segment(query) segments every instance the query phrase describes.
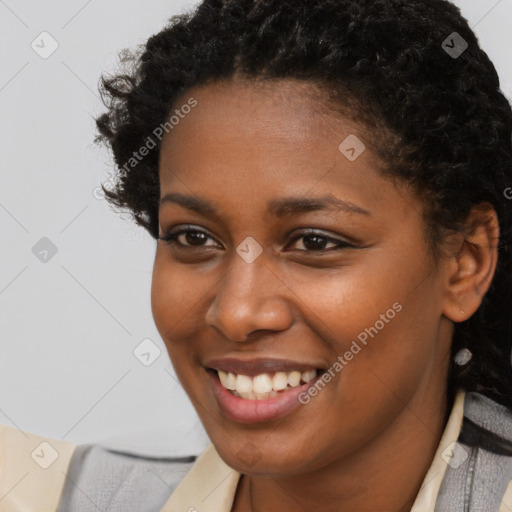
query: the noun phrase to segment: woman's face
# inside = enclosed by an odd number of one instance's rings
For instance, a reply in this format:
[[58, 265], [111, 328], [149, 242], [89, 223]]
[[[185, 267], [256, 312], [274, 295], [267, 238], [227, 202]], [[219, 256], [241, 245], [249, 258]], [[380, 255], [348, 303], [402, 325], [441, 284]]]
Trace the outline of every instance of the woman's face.
[[[414, 422], [417, 434], [428, 433], [431, 413], [443, 407], [452, 324], [442, 314], [444, 295], [443, 262], [434, 263], [427, 248], [421, 203], [415, 196], [380, 176], [368, 136], [360, 126], [322, 108], [300, 85], [287, 82], [260, 85], [224, 82], [189, 91], [175, 107], [181, 115], [164, 139], [161, 150], [160, 173], [161, 194], [160, 237], [183, 230], [171, 244], [159, 240], [155, 258], [152, 289], [152, 309], [156, 325], [166, 345], [175, 371], [221, 457], [231, 466], [243, 473], [300, 474], [358, 453], [383, 436]], [[223, 386], [213, 368], [225, 371]], [[238, 387], [238, 397], [224, 387]]]

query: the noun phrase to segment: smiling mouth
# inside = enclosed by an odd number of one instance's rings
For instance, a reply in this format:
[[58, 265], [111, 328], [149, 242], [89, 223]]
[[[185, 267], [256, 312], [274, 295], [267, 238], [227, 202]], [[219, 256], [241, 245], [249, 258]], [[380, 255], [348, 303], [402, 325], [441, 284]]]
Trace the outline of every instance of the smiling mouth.
[[220, 370], [209, 368], [208, 371], [214, 373], [224, 388], [231, 392], [232, 395], [247, 400], [265, 400], [276, 397], [288, 391], [306, 384], [322, 373], [325, 371], [317, 368], [304, 371], [300, 371], [296, 370], [288, 372], [268, 372], [252, 376], [241, 374], [237, 374]]

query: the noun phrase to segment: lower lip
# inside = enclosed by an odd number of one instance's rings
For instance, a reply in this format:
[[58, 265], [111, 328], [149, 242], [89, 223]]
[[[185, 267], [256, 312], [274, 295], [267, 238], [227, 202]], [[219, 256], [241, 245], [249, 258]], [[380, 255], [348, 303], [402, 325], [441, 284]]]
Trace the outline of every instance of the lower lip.
[[292, 388], [279, 394], [278, 396], [261, 400], [252, 400], [240, 398], [235, 396], [221, 384], [216, 371], [211, 370], [207, 370], [215, 397], [221, 409], [228, 418], [237, 422], [249, 424], [268, 421], [282, 417], [288, 414], [301, 405], [298, 399], [299, 395], [313, 385], [322, 376], [319, 375], [307, 383], [295, 388]]

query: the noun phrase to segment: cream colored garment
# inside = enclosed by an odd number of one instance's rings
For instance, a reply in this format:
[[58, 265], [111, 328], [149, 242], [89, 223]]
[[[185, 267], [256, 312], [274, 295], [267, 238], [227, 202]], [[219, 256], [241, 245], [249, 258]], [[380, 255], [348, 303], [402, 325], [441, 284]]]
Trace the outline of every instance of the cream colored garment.
[[66, 478], [66, 474], [75, 447], [73, 443], [51, 439], [23, 432], [17, 429], [0, 424], [0, 512], [56, 512]]
[[[181, 482], [163, 508], [161, 512], [230, 512], [239, 478], [240, 473], [227, 466], [220, 457], [211, 443], [197, 460], [192, 468]], [[465, 395], [464, 391], [459, 391], [456, 396], [451, 413], [432, 463], [425, 477], [421, 488], [410, 512], [434, 512], [435, 504], [448, 463], [442, 458], [442, 454], [451, 444], [457, 440], [462, 426], [464, 399]], [[512, 480], [509, 485], [499, 512], [511, 512], [512, 510], [508, 504], [512, 502]]]

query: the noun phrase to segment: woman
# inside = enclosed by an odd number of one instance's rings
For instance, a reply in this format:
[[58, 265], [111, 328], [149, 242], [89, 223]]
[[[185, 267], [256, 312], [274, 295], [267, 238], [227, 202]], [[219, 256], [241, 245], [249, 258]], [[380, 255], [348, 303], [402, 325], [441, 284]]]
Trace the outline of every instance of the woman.
[[[138, 461], [94, 447], [79, 447], [67, 458], [69, 479], [59, 484], [60, 510], [138, 510], [234, 512], [292, 510], [412, 512], [460, 510], [504, 511], [512, 508], [511, 333], [511, 210], [507, 192], [512, 184], [512, 108], [499, 89], [498, 75], [457, 8], [445, 0], [342, 0], [300, 1], [205, 0], [191, 13], [173, 18], [169, 26], [151, 38], [122, 74], [104, 79], [102, 92], [108, 111], [97, 120], [101, 139], [112, 149], [119, 173], [104, 194], [113, 205], [127, 210], [157, 241], [151, 297], [154, 320], [177, 373], [212, 442], [196, 461]], [[168, 478], [166, 489], [156, 492], [150, 473]]]

